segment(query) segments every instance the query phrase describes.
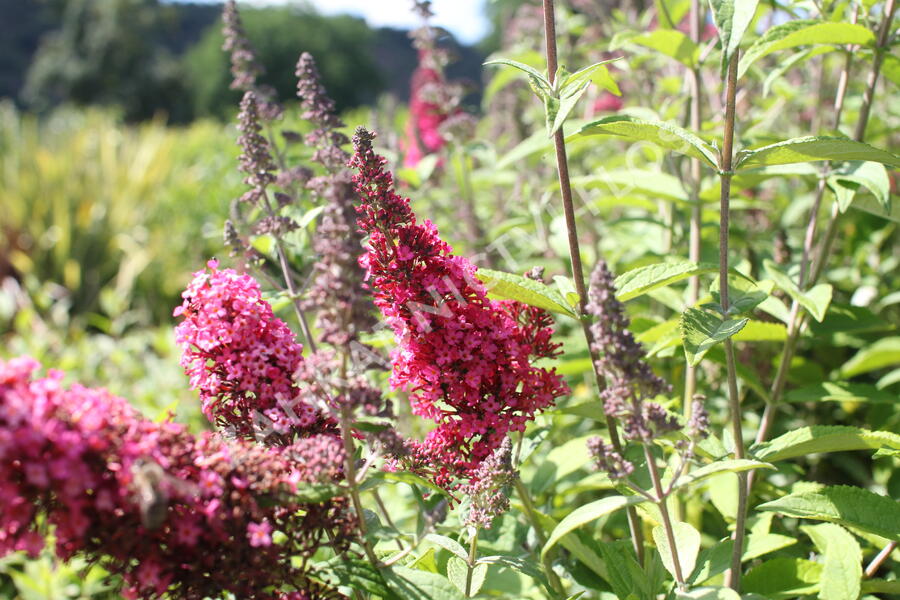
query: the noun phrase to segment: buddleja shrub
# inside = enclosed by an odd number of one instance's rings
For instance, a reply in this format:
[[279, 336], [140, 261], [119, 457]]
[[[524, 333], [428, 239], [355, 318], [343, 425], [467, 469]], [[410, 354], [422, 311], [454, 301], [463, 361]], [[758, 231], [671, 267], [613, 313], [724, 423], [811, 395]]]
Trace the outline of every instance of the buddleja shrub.
[[[875, 99], [896, 94], [894, 2], [759, 4], [754, 0], [664, 1], [642, 10], [582, 0], [561, 8], [546, 0], [541, 7], [523, 4], [510, 16], [481, 122], [463, 108], [464, 87], [443, 76], [449, 58], [438, 29], [426, 25], [413, 36], [419, 55], [407, 128], [399, 144], [359, 127], [350, 141], [307, 53], [297, 63], [300, 132], [284, 125], [297, 119], [257, 79], [261, 73], [233, 2], [225, 4], [225, 35], [236, 87], [244, 92], [238, 126], [246, 193], [233, 202], [224, 232], [234, 269], [213, 260], [196, 273], [175, 312], [182, 365], [215, 432], [193, 435], [177, 423], [148, 421], [121, 399], [76, 385], [24, 358], [0, 364], [0, 549], [38, 555], [50, 538], [57, 556], [99, 562], [126, 597], [350, 598], [784, 598], [807, 596], [845, 600], [899, 593], [900, 481], [894, 469], [900, 457], [896, 224], [888, 171], [900, 158], [867, 142], [888, 143], [897, 130], [896, 103]], [[398, 180], [374, 143], [379, 138], [403, 164]], [[290, 311], [304, 343], [275, 312]], [[415, 6], [428, 19], [428, 1]]]

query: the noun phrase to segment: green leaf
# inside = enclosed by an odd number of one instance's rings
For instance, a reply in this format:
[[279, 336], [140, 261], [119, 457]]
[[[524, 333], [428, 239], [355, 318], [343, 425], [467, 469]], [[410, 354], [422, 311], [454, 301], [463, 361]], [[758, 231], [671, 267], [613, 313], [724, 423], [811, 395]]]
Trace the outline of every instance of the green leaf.
[[657, 51], [689, 67], [693, 67], [697, 64], [700, 52], [699, 47], [686, 35], [676, 29], [657, 29], [649, 33], [629, 39], [634, 43]]
[[618, 299], [623, 302], [627, 301], [653, 290], [699, 274], [718, 271], [718, 265], [683, 261], [647, 265], [625, 272], [616, 278], [615, 283]]
[[468, 561], [468, 553], [459, 542], [449, 537], [433, 533], [430, 533], [423, 538], [450, 552], [464, 561]]
[[807, 310], [817, 321], [822, 322], [831, 300], [833, 287], [829, 284], [819, 284], [805, 292], [801, 292], [790, 278], [779, 270], [778, 266], [771, 260], [765, 259], [764, 264], [767, 273], [774, 283]]
[[859, 186], [864, 186], [870, 191], [881, 206], [886, 210], [890, 210], [890, 180], [887, 170], [884, 165], [876, 162], [868, 162], [852, 161], [833, 171], [826, 180], [829, 186], [835, 194], [838, 200], [841, 212], [845, 212], [849, 207], [855, 194], [846, 195], [838, 190], [851, 190], [855, 193]]
[[900, 504], [888, 497], [879, 495], [861, 488], [849, 486], [831, 486], [817, 491], [795, 493], [758, 506], [758, 511], [772, 511], [791, 517], [813, 519], [836, 523], [869, 532], [894, 541], [900, 541]]
[[[701, 537], [699, 532], [688, 523], [675, 521], [671, 523], [674, 542], [678, 557], [678, 562], [681, 574], [689, 574], [693, 572], [700, 547]], [[666, 570], [674, 577], [676, 572], [674, 555], [664, 526], [660, 525], [652, 529], [652, 535]]]
[[747, 536], [746, 546], [742, 555], [742, 561], [745, 562], [775, 551], [793, 545], [798, 541], [795, 537], [788, 536], [770, 533], [752, 533]]
[[542, 584], [547, 589], [551, 591], [551, 587], [541, 566], [535, 561], [522, 557], [517, 557], [498, 555], [493, 556], [488, 556], [479, 558], [476, 563], [480, 565], [488, 565], [497, 564], [511, 569], [528, 576]]
[[[729, 316], [745, 313], [750, 311], [765, 300], [772, 291], [773, 283], [769, 281], [755, 282], [745, 277], [729, 276], [728, 280]], [[716, 302], [721, 304], [720, 280], [717, 276], [710, 287], [710, 292]]]
[[297, 492], [293, 494], [293, 498], [300, 502], [314, 504], [324, 502], [332, 498], [346, 494], [345, 490], [338, 486], [333, 484], [321, 483], [317, 484], [307, 483], [302, 483], [297, 485]]
[[566, 96], [566, 90], [569, 88], [575, 89], [586, 83], [593, 83], [617, 96], [621, 96], [621, 92], [616, 83], [609, 73], [607, 64], [619, 60], [621, 57], [611, 59], [595, 63], [584, 68], [568, 76], [563, 83], [560, 98]]
[[369, 475], [368, 479], [373, 480], [382, 480], [399, 482], [408, 484], [411, 486], [421, 486], [444, 496], [448, 496], [448, 492], [430, 481], [413, 473], [397, 471], [393, 472], [385, 471], [378, 471]]
[[817, 402], [821, 401], [885, 403], [890, 404], [897, 402], [897, 395], [880, 390], [875, 385], [841, 382], [822, 382], [822, 383], [789, 391], [785, 396], [785, 400], [789, 402]]
[[742, 579], [742, 591], [760, 594], [772, 600], [777, 600], [815, 593], [819, 588], [819, 581], [823, 566], [818, 563], [808, 560], [796, 558], [777, 558], [765, 562], [747, 572]]
[[823, 566], [821, 574], [819, 599], [824, 600], [858, 600], [861, 590], [862, 568], [862, 553], [856, 538], [839, 525], [824, 523], [818, 525], [801, 527], [801, 530], [808, 534], [824, 556]]
[[682, 337], [685, 353], [688, 363], [692, 366], [697, 365], [709, 349], [734, 335], [742, 329], [749, 320], [748, 318], [734, 319], [726, 319], [716, 314], [704, 310], [693, 308], [687, 308], [682, 315], [681, 322]]
[[806, 45], [826, 44], [839, 45], [851, 44], [856, 45], [868, 45], [874, 43], [875, 37], [871, 31], [862, 25], [811, 20], [796, 20], [773, 27], [754, 42], [740, 59], [737, 77], [742, 77], [752, 63], [766, 55], [779, 50]]
[[[466, 560], [461, 559], [456, 556], [452, 556], [448, 561], [447, 566], [447, 576], [450, 582], [461, 592], [466, 596], [466, 585], [468, 577], [468, 566]], [[484, 583], [487, 574], [488, 564], [476, 564], [473, 569], [468, 597], [476, 595]]]
[[529, 65], [513, 60], [501, 58], [485, 61], [484, 66], [495, 65], [504, 65], [513, 67], [527, 74], [529, 78], [534, 80], [549, 93], [552, 89], [552, 86], [545, 75]]
[[538, 281], [514, 274], [486, 269], [478, 269], [476, 275], [487, 287], [490, 296], [519, 301], [532, 306], [574, 317], [575, 313], [568, 307], [568, 303], [558, 291]]
[[727, 64], [731, 57], [738, 48], [741, 41], [756, 12], [758, 0], [709, 0], [713, 15], [713, 20], [719, 33], [723, 54], [722, 64]]
[[634, 141], [647, 141], [669, 150], [703, 160], [710, 166], [715, 168], [717, 161], [717, 155], [715, 149], [691, 132], [670, 123], [647, 121], [624, 115], [615, 115], [584, 125], [575, 136], [610, 135], [624, 137]]
[[718, 586], [712, 587], [704, 587], [694, 588], [688, 591], [676, 591], [675, 596], [675, 600], [740, 600], [741, 596], [731, 588]]
[[384, 577], [392, 591], [396, 593], [404, 600], [460, 600], [465, 597], [443, 576], [435, 573], [398, 566], [384, 572]]
[[827, 136], [808, 136], [784, 141], [754, 149], [740, 152], [735, 170], [764, 165], [777, 165], [825, 160], [838, 161], [873, 161], [895, 166], [900, 164], [900, 157], [864, 143], [841, 137]]
[[771, 441], [753, 446], [750, 451], [757, 459], [771, 462], [818, 453], [871, 449], [885, 447], [900, 449], [900, 435], [885, 431], [871, 431], [849, 426], [816, 425], [803, 427], [788, 432]]
[[863, 594], [882, 594], [886, 595], [893, 594], [900, 594], [900, 580], [890, 580], [890, 581], [875, 579], [867, 579], [862, 582], [861, 590]]
[[716, 461], [694, 470], [683, 476], [678, 480], [675, 489], [680, 489], [699, 482], [724, 472], [734, 473], [757, 469], [776, 469], [770, 463], [757, 460], [745, 459], [730, 459], [724, 460]]
[[842, 366], [840, 370], [841, 376], [848, 378], [900, 363], [900, 337], [893, 336], [879, 339], [873, 344], [862, 349]]
[[365, 591], [381, 597], [393, 600], [397, 598], [388, 587], [381, 573], [367, 561], [350, 557], [339, 556], [315, 564], [312, 570], [329, 581], [333, 580], [331, 576], [337, 579], [337, 584], [347, 588]]
[[787, 335], [785, 326], [779, 323], [766, 322], [750, 320], [742, 330], [733, 336], [734, 342], [753, 342], [776, 341], [782, 341], [786, 339]]
[[619, 196], [632, 193], [639, 193], [655, 199], [662, 198], [688, 203], [690, 199], [681, 182], [678, 178], [664, 172], [639, 169], [622, 169], [610, 171], [600, 168], [599, 173], [590, 175], [573, 178], [572, 184], [578, 188], [593, 189], [600, 188], [610, 190], [615, 196]]
[[558, 275], [553, 277], [555, 283], [558, 290], [562, 296], [573, 309], [579, 306], [579, 299], [580, 299], [573, 282], [570, 278]]
[[698, 563], [694, 571], [688, 578], [687, 583], [692, 584], [701, 583], [717, 575], [726, 572], [730, 567], [731, 561], [731, 557], [733, 550], [733, 540], [727, 538], [720, 541], [702, 552], [698, 559]]
[[628, 506], [638, 504], [644, 501], [643, 497], [631, 496], [611, 496], [589, 503], [578, 508], [568, 515], [554, 528], [542, 550], [541, 556], [543, 560], [549, 551], [565, 536], [576, 529], [601, 517], [615, 512]]

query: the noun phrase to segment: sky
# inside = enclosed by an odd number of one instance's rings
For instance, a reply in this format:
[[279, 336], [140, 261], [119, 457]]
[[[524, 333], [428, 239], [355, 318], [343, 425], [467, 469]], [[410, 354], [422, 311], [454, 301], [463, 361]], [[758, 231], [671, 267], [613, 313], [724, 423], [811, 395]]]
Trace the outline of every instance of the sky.
[[[408, 29], [420, 25], [419, 19], [411, 10], [412, 0], [306, 0], [322, 14], [333, 14], [348, 13], [363, 17], [372, 26], [378, 27], [385, 26]], [[433, 0], [432, 9], [435, 14], [431, 24], [443, 27], [451, 32], [463, 43], [472, 43], [478, 41], [488, 32], [489, 24], [484, 13], [484, 6], [487, 0]], [[260, 4], [290, 3], [290, 0], [250, 0], [251, 3]]]

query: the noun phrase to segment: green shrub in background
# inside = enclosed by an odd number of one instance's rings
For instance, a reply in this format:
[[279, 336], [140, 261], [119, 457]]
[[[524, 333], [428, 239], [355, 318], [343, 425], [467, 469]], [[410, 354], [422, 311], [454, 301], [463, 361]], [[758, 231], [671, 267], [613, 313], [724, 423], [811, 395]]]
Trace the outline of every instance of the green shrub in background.
[[221, 231], [229, 200], [235, 196], [241, 177], [230, 168], [236, 154], [233, 131], [222, 125], [199, 122], [187, 128], [166, 128], [161, 122], [126, 128], [110, 113], [59, 111], [42, 122], [7, 105], [0, 107], [0, 170], [4, 182], [0, 190], [0, 210], [4, 215], [0, 245], [11, 266], [24, 278], [57, 285], [55, 294], [72, 315], [83, 315], [91, 326], [108, 332], [112, 322], [129, 312], [129, 323], [158, 323], [168, 318], [190, 273], [209, 256], [221, 253]]

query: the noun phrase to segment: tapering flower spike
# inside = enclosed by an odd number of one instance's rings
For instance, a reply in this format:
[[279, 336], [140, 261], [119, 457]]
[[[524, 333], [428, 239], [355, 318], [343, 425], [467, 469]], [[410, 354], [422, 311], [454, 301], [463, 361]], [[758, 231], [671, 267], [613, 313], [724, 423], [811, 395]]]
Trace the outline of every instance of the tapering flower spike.
[[209, 271], [199, 271], [183, 294], [184, 302], [173, 312], [184, 319], [176, 328], [176, 339], [182, 350], [181, 364], [190, 378], [190, 387], [199, 390], [204, 414], [216, 425], [227, 429], [239, 437], [263, 439], [271, 443], [287, 443], [296, 438], [318, 433], [333, 432], [333, 426], [302, 394], [295, 379], [303, 361], [301, 344], [297, 342], [287, 324], [275, 317], [269, 304], [262, 298], [260, 286], [253, 278], [230, 269], [219, 269], [215, 260], [208, 263]]
[[476, 277], [476, 267], [464, 257], [454, 255], [430, 221], [418, 223], [407, 200], [395, 192], [392, 174], [385, 170], [385, 159], [372, 150], [372, 135], [360, 127], [354, 138], [355, 153], [349, 164], [358, 170], [354, 180], [360, 200], [358, 225], [369, 237], [367, 250], [359, 262], [366, 269], [374, 300], [394, 334], [399, 347], [393, 352], [392, 387], [408, 390], [414, 413], [438, 423], [416, 450], [437, 468], [436, 478], [445, 483], [456, 477], [469, 477], [481, 462], [497, 449], [510, 431], [523, 431], [526, 424], [568, 390], [556, 371], [533, 366], [534, 359], [557, 355], [559, 346], [551, 341], [552, 327], [548, 313], [517, 302], [490, 300], [483, 284]]

